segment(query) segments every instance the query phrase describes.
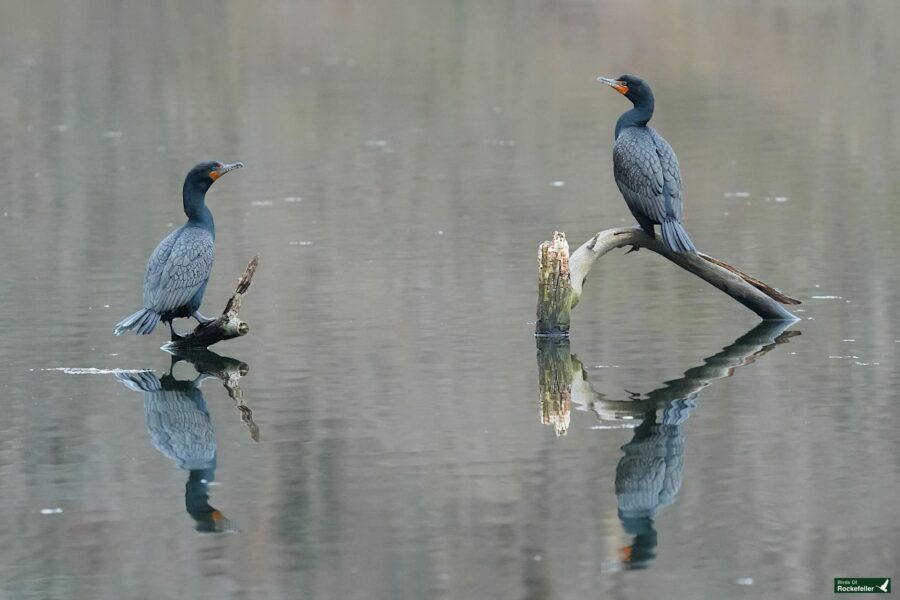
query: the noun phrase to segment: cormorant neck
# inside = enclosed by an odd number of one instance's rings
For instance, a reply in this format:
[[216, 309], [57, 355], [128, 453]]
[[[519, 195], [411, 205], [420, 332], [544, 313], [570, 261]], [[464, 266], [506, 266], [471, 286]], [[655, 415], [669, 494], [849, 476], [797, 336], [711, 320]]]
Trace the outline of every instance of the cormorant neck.
[[209, 187], [202, 184], [198, 184], [186, 181], [183, 188], [183, 201], [184, 211], [188, 219], [188, 224], [208, 230], [214, 235], [215, 230], [213, 217], [211, 212], [205, 204], [205, 194]]
[[620, 116], [617, 122], [615, 132], [616, 139], [623, 130], [632, 127], [645, 127], [653, 115], [654, 109], [654, 100], [651, 94], [648, 98], [643, 98], [636, 102], [631, 110], [627, 111]]

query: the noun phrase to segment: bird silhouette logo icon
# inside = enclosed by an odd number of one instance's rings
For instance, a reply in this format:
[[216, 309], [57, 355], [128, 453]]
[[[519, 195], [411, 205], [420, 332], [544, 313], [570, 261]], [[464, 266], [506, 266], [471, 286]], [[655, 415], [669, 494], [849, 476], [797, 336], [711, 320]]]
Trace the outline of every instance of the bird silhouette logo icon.
[[887, 578], [881, 586], [877, 586], [881, 591], [887, 593], [890, 583], [890, 578]]

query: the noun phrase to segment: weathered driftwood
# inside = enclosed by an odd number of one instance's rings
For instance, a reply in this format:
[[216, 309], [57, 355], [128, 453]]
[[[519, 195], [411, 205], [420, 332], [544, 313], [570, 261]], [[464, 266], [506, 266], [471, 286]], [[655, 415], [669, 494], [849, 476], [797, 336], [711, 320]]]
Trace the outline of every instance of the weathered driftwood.
[[545, 425], [552, 425], [557, 435], [563, 435], [567, 432], [570, 422], [571, 399], [573, 382], [579, 375], [584, 380], [581, 362], [570, 353], [569, 338], [560, 336], [544, 336], [537, 338], [539, 378], [539, 390], [541, 406], [541, 422]]
[[246, 335], [249, 331], [249, 325], [239, 318], [239, 313], [242, 303], [243, 296], [251, 284], [259, 259], [257, 254], [249, 263], [244, 273], [238, 281], [234, 294], [229, 299], [223, 312], [216, 320], [207, 324], [200, 324], [190, 333], [184, 336], [178, 336], [172, 341], [166, 344], [163, 348], [169, 350], [176, 348], [205, 348], [218, 342]]
[[567, 335], [570, 323], [570, 311], [580, 299], [580, 285], [578, 294], [574, 292], [570, 270], [569, 247], [564, 233], [555, 232], [552, 242], [545, 242], [540, 246], [539, 267], [539, 289], [537, 311], [536, 333], [544, 335]]
[[745, 306], [765, 320], [795, 321], [799, 319], [780, 304], [800, 304], [776, 289], [724, 262], [704, 254], [695, 255], [670, 252], [658, 239], [651, 238], [639, 228], [617, 228], [599, 232], [570, 255], [564, 232], [555, 232], [553, 240], [544, 242], [540, 247], [539, 262], [539, 296], [537, 312], [536, 335], [566, 335], [569, 329], [571, 309], [579, 302], [586, 277], [597, 259], [615, 248], [631, 247], [632, 249], [645, 248], [662, 256], [689, 272], [703, 279]]
[[571, 353], [568, 337], [540, 336], [536, 338], [542, 423], [554, 426], [557, 436], [566, 433], [570, 420], [571, 407], [594, 412], [599, 420], [612, 427], [633, 424], [649, 412], [658, 410], [671, 401], [691, 397], [710, 385], [711, 381], [732, 376], [736, 368], [750, 363], [796, 335], [800, 335], [800, 331], [785, 331], [793, 322], [769, 320], [761, 323], [725, 348], [704, 360], [702, 365], [687, 370], [681, 378], [663, 383], [660, 387], [644, 395], [630, 392], [619, 398], [611, 398], [594, 390], [589, 382], [581, 361]]
[[216, 378], [220, 380], [239, 412], [241, 421], [247, 426], [252, 440], [258, 442], [260, 436], [258, 427], [253, 418], [252, 410], [245, 403], [242, 389], [239, 384], [239, 380], [249, 372], [249, 364], [233, 358], [222, 356], [204, 348], [200, 349], [195, 348], [171, 347], [166, 350], [173, 355], [173, 365], [180, 360], [190, 362], [199, 374]]

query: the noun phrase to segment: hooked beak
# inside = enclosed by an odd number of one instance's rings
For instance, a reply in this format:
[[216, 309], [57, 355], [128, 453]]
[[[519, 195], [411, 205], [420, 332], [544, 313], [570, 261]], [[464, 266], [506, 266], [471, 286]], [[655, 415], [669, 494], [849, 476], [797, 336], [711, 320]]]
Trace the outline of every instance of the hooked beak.
[[620, 93], [624, 95], [628, 93], [629, 89], [627, 85], [622, 81], [617, 80], [603, 77], [598, 77], [597, 81], [611, 87]]
[[226, 164], [210, 172], [210, 176], [214, 181], [226, 173], [233, 170], [238, 169], [243, 167], [243, 163], [239, 162], [231, 164]]

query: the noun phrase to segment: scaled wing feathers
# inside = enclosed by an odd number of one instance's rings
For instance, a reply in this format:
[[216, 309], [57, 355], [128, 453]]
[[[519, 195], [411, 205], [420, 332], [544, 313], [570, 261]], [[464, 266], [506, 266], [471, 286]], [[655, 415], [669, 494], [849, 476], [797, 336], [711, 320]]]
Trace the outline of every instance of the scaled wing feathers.
[[666, 141], [653, 130], [649, 128], [629, 128], [624, 130], [616, 140], [613, 153], [615, 178], [619, 188], [632, 212], [654, 223], [680, 219], [682, 198], [682, 190], [679, 166], [674, 153]]
[[212, 236], [208, 231], [195, 227], [182, 227], [169, 235], [157, 246], [149, 260], [145, 277], [143, 303], [145, 308], [149, 308], [161, 313], [173, 310], [185, 305], [207, 281], [210, 275], [215, 255], [215, 248]]

